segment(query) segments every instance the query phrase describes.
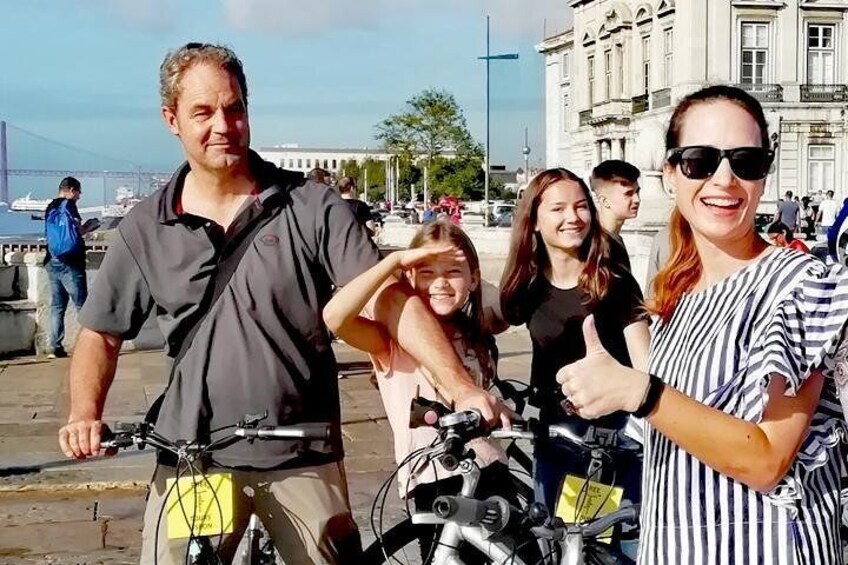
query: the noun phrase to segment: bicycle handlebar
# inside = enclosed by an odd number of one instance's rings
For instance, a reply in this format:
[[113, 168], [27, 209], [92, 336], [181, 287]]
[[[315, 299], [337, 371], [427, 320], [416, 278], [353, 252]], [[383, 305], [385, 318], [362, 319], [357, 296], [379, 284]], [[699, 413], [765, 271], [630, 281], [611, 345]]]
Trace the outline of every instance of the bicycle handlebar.
[[638, 524], [640, 512], [640, 505], [637, 504], [621, 508], [601, 517], [596, 518], [584, 523], [574, 523], [564, 524], [561, 520], [555, 519], [558, 524], [537, 526], [530, 529], [534, 535], [540, 538], [558, 541], [562, 541], [570, 534], [579, 533], [585, 538], [596, 538], [612, 527], [620, 523]]
[[124, 449], [136, 445], [142, 448], [148, 445], [177, 454], [196, 454], [214, 451], [231, 444], [227, 440], [231, 438], [252, 440], [310, 440], [325, 441], [330, 439], [332, 427], [329, 423], [312, 422], [283, 426], [268, 426], [258, 427], [255, 420], [242, 420], [230, 435], [218, 439], [207, 445], [185, 440], [172, 441], [158, 434], [150, 423], [145, 422], [129, 424], [119, 424], [114, 432], [107, 425], [103, 426], [101, 434], [102, 438], [101, 445], [102, 449]]
[[269, 440], [278, 439], [282, 440], [286, 439], [295, 440], [330, 440], [331, 427], [328, 423], [305, 423], [301, 424], [288, 426], [267, 426], [256, 428], [237, 427], [233, 435], [247, 439], [265, 439]]

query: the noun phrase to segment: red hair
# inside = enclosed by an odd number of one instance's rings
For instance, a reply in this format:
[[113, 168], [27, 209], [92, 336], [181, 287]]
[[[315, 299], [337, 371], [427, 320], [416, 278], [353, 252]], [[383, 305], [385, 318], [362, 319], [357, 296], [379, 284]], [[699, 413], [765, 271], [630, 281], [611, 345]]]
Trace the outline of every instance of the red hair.
[[702, 264], [693, 240], [692, 230], [688, 223], [676, 207], [672, 211], [669, 223], [670, 255], [667, 265], [657, 273], [652, 282], [652, 296], [647, 304], [649, 312], [658, 315], [665, 323], [670, 319], [682, 295], [693, 288], [701, 276], [702, 272]]

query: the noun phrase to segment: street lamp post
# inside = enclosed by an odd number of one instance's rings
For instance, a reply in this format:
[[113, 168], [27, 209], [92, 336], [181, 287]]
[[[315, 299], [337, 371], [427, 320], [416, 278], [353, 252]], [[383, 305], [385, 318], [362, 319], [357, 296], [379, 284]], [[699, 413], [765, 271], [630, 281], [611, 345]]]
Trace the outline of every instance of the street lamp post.
[[477, 59], [486, 61], [486, 128], [485, 161], [484, 174], [485, 172], [484, 199], [484, 226], [489, 227], [489, 212], [488, 208], [489, 202], [490, 170], [490, 60], [514, 60], [519, 58], [518, 53], [513, 53], [494, 55], [490, 55], [490, 17], [486, 16], [487, 27], [486, 32], [486, 55]]

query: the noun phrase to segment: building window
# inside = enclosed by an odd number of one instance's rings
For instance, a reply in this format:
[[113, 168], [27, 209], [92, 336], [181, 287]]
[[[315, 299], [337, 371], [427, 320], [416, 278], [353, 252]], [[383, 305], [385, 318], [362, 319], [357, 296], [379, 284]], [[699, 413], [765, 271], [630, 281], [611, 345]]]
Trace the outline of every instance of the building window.
[[334, 159], [332, 161], [332, 168], [335, 170], [337, 167], [337, 161], [338, 160]]
[[768, 82], [768, 74], [767, 69], [769, 45], [768, 46], [769, 24], [765, 23], [742, 23], [741, 83], [746, 84], [764, 84]]
[[642, 83], [643, 93], [648, 94], [650, 87], [650, 37], [645, 35], [642, 39]]
[[808, 28], [808, 54], [807, 83], [812, 84], [832, 84], [836, 83], [835, 68], [835, 25], [810, 24]]
[[298, 169], [302, 168], [303, 167], [302, 163], [302, 159], [300, 157], [297, 161], [297, 165]]
[[595, 56], [589, 56], [587, 60], [588, 71], [587, 73], [588, 79], [589, 95], [589, 99], [590, 105], [594, 104], [595, 100]]
[[604, 75], [605, 89], [605, 99], [608, 100], [612, 97], [613, 92], [612, 87], [612, 51], [607, 49], [604, 53], [605, 77]]
[[624, 91], [624, 65], [625, 63], [624, 58], [623, 45], [617, 44], [615, 47], [615, 61], [617, 72], [617, 74], [615, 86], [616, 98], [621, 98], [622, 94]]
[[570, 52], [567, 51], [562, 53], [561, 66], [561, 77], [564, 79], [570, 79]]
[[563, 89], [561, 98], [562, 102], [562, 131], [567, 132], [568, 130], [568, 119], [570, 103], [570, 99], [568, 90]]
[[669, 87], [672, 85], [673, 61], [673, 29], [669, 28], [664, 30], [663, 34], [664, 42], [663, 40], [664, 50], [664, 69], [663, 78], [664, 82], [663, 87]]
[[825, 192], [829, 190], [835, 190], [835, 150], [833, 145], [808, 145], [808, 178], [807, 193], [812, 194], [818, 191]]

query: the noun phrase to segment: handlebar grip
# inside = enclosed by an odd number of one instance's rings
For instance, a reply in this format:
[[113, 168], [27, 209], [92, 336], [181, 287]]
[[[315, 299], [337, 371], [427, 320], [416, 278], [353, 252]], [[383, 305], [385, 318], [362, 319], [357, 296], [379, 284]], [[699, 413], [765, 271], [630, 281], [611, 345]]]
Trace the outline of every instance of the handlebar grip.
[[126, 448], [134, 445], [134, 440], [132, 436], [121, 432], [114, 432], [105, 422], [101, 427], [101, 449]]
[[503, 513], [499, 501], [495, 499], [480, 500], [459, 496], [438, 496], [433, 503], [433, 511], [436, 516], [445, 520], [465, 525], [474, 526], [483, 525], [492, 526], [500, 523]]
[[416, 397], [411, 400], [409, 424], [412, 429], [425, 426], [432, 427], [438, 422], [438, 418], [451, 413], [450, 409], [439, 402], [420, 397]]
[[314, 423], [303, 423], [294, 425], [286, 426], [251, 428], [237, 428], [234, 435], [250, 439], [262, 439], [301, 440], [329, 440], [331, 435], [331, 425], [327, 423]]
[[586, 538], [595, 538], [611, 527], [619, 523], [638, 523], [640, 509], [640, 505], [632, 505], [620, 509], [605, 516], [598, 518], [591, 522], [583, 526], [583, 536]]

